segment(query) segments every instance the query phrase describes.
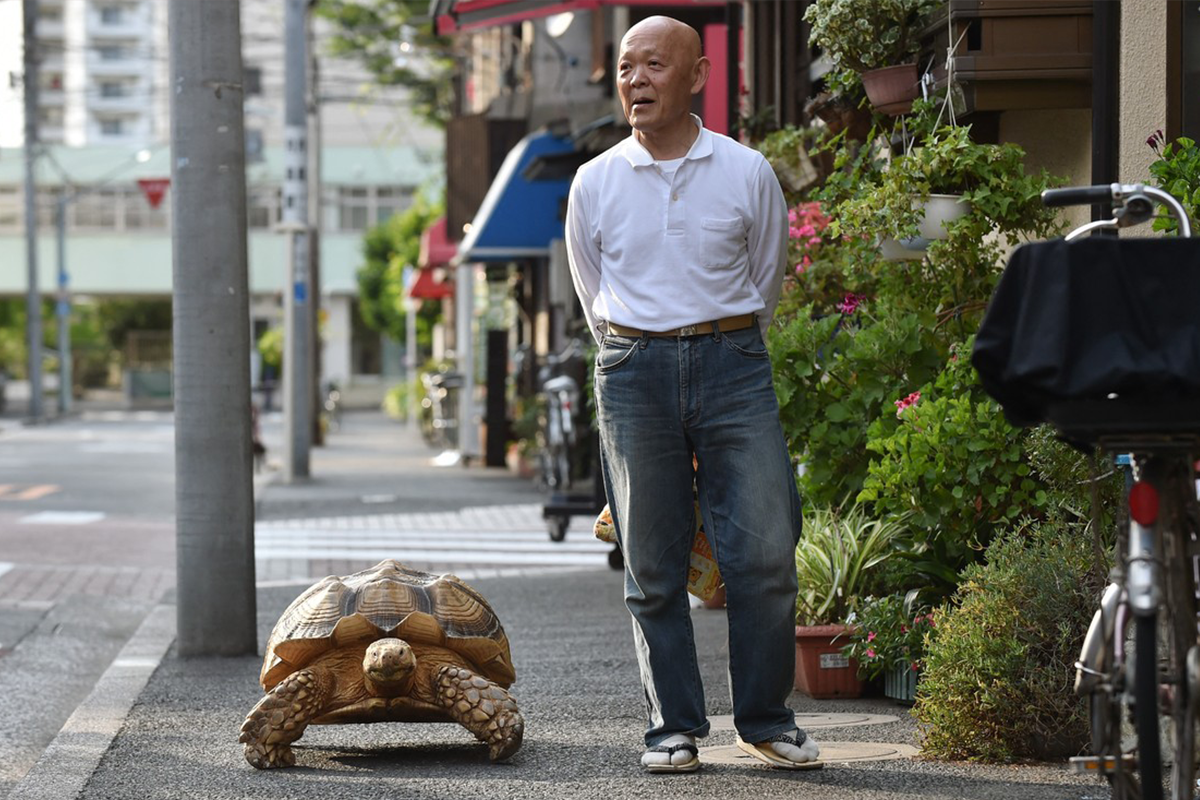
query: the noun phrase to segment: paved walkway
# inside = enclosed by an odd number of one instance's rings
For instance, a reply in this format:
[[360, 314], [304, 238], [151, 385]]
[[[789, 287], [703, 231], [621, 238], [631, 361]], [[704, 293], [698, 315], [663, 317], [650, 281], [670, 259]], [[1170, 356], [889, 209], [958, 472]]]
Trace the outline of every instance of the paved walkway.
[[619, 575], [603, 565], [605, 551], [590, 541], [582, 519], [561, 546], [549, 542], [537, 514], [540, 495], [532, 486], [502, 472], [429, 467], [427, 449], [375, 416], [349, 416], [342, 436], [314, 454], [312, 483], [298, 486], [265, 485], [260, 497], [258, 622], [260, 647], [282, 610], [314, 576], [360, 568], [386, 554], [462, 572], [491, 601], [509, 633], [519, 680], [513, 689], [528, 723], [524, 747], [509, 764], [492, 765], [470, 735], [453, 724], [327, 726], [310, 728], [296, 746], [297, 768], [260, 772], [246, 765], [236, 738], [241, 719], [262, 694], [257, 680], [261, 657], [179, 659], [172, 651], [175, 612], [170, 594], [152, 609], [34, 767], [12, 787], [11, 799], [172, 800], [179, 798], [569, 798], [680, 797], [728, 800], [808, 797], [836, 800], [886, 798], [1104, 798], [1108, 790], [1094, 782], [1070, 776], [1061, 765], [994, 767], [934, 763], [911, 758], [920, 739], [907, 709], [880, 698], [821, 703], [794, 694], [791, 704], [824, 748], [830, 764], [823, 772], [793, 773], [769, 769], [738, 755], [734, 745], [726, 672], [726, 617], [724, 612], [697, 608], [692, 615], [713, 733], [703, 744], [704, 769], [692, 776], [649, 776], [638, 768], [644, 710]]

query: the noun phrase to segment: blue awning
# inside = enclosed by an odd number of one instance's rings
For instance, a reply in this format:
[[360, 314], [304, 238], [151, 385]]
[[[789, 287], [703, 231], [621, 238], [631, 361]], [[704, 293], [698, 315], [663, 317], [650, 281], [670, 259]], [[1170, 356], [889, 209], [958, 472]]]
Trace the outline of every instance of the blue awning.
[[542, 131], [527, 135], [508, 153], [458, 249], [457, 262], [504, 261], [525, 258], [548, 257], [550, 240], [564, 238], [564, 227], [561, 216], [571, 181], [570, 177], [553, 180], [529, 180], [524, 174], [527, 166], [537, 157], [574, 151], [572, 140]]

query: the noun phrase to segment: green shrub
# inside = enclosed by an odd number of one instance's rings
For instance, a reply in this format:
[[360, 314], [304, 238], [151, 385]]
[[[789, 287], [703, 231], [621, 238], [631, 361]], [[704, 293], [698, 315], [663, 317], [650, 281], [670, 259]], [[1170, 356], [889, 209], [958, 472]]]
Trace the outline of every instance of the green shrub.
[[936, 381], [895, 401], [899, 407], [896, 414], [877, 418], [870, 427], [866, 448], [879, 456], [871, 462], [858, 499], [882, 515], [910, 514], [914, 547], [931, 579], [954, 585], [957, 571], [977, 559], [978, 551], [990, 542], [996, 529], [1007, 527], [1029, 514], [1040, 517], [1048, 503], [1047, 491], [1025, 458], [1021, 433], [1006, 422], [999, 406], [984, 393], [973, 368], [960, 353], [970, 352], [971, 340], [957, 347]]
[[842, 513], [819, 508], [805, 510], [803, 529], [795, 554], [799, 590], [796, 603], [798, 625], [818, 625], [842, 623], [856, 607], [865, 581], [871, 570], [895, 554], [894, 544], [903, 532], [903, 519], [881, 521], [868, 518], [862, 508], [856, 506]]
[[1082, 526], [1056, 520], [1030, 524], [1002, 535], [987, 549], [986, 564], [969, 566], [951, 604], [935, 613], [938, 636], [929, 643], [914, 713], [922, 730], [924, 753], [935, 758], [997, 762], [1059, 758], [1079, 752], [1088, 742], [1088, 727], [1084, 701], [1072, 692], [1073, 665], [1100, 594], [1101, 580], [1094, 571], [1091, 541]]

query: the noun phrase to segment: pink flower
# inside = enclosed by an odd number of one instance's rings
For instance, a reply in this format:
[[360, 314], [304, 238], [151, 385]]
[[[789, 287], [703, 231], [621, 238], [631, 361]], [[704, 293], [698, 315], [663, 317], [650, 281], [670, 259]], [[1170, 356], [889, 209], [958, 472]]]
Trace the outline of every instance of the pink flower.
[[876, 657], [876, 652], [872, 648], [868, 648], [865, 652], [866, 658], [872, 659]]
[[873, 641], [876, 637], [876, 633], [872, 631], [868, 633], [867, 640], [869, 642]]
[[866, 299], [865, 296], [852, 293], [847, 293], [842, 302], [837, 305], [838, 310], [847, 315], [854, 313], [862, 302]]
[[919, 391], [909, 394], [906, 398], [895, 400], [894, 403], [897, 409], [897, 417], [906, 409], [914, 405], [919, 401], [921, 396]]
[[903, 624], [901, 624], [901, 633], [906, 634], [909, 630], [907, 626]]

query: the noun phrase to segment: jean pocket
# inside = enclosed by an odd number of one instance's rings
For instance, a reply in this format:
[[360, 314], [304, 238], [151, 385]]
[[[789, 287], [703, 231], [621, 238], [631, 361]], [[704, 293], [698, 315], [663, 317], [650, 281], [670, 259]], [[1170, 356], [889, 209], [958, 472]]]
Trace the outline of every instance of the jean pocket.
[[617, 337], [605, 335], [602, 341], [595, 362], [595, 370], [597, 374], [609, 374], [619, 369], [631, 360], [638, 349], [639, 341], [634, 338]]
[[769, 353], [764, 343], [760, 332], [756, 325], [746, 329], [722, 334], [721, 339], [722, 344], [729, 350], [741, 356], [752, 359], [769, 359]]
[[746, 236], [744, 227], [741, 219], [705, 218], [701, 220], [701, 254], [703, 266], [711, 268], [731, 268], [738, 260], [746, 245]]

